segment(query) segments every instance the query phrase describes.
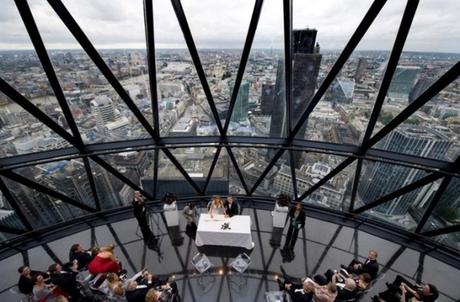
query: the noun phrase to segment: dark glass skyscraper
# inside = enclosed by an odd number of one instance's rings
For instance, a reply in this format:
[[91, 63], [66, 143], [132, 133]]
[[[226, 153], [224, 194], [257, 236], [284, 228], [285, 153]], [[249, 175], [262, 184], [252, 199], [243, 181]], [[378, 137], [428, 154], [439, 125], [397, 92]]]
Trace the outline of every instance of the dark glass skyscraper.
[[[407, 126], [403, 126], [390, 133], [378, 147], [380, 149], [412, 155], [437, 159], [443, 159], [449, 147], [450, 141], [448, 137], [441, 133], [430, 128]], [[424, 171], [381, 162], [372, 162], [367, 166], [361, 179], [361, 183], [358, 190], [360, 196], [363, 203], [367, 204], [375, 200], [417, 180], [424, 176]], [[413, 205], [420, 190], [421, 189], [417, 189], [399, 197], [390, 202], [384, 203], [376, 208], [377, 211], [388, 215], [402, 215], [406, 214], [409, 208]]]
[[[315, 92], [321, 59], [319, 52], [319, 46], [315, 44], [317, 31], [314, 29], [293, 30], [293, 46], [292, 69], [292, 103], [291, 108], [292, 112], [291, 116], [292, 120], [290, 124], [294, 125], [298, 120]], [[273, 110], [270, 131], [270, 136], [275, 137], [281, 137], [287, 135], [287, 120], [288, 116], [286, 111], [285, 96], [285, 79], [284, 62], [279, 61], [275, 89], [276, 93], [274, 103], [274, 108], [278, 108]], [[297, 168], [301, 166], [301, 152], [295, 152], [295, 164]], [[303, 140], [307, 123], [305, 122], [296, 137]]]

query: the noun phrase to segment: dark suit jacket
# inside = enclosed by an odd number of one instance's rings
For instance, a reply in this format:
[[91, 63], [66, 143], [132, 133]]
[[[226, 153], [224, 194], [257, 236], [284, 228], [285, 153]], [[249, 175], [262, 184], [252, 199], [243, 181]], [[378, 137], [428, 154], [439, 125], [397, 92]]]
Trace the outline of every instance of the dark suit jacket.
[[34, 283], [34, 277], [41, 275], [46, 279], [50, 276], [47, 273], [39, 271], [31, 271], [31, 278], [23, 277], [25, 276], [20, 276], [18, 283], [18, 288], [21, 293], [27, 294], [31, 294], [33, 289]]
[[345, 301], [356, 298], [358, 293], [358, 291], [357, 290], [351, 291], [344, 288], [337, 287], [337, 294], [336, 301]]
[[371, 260], [366, 259], [366, 260], [362, 265], [360, 271], [359, 269], [359, 273], [367, 273], [373, 278], [371, 279], [375, 279], [377, 275], [379, 270], [379, 266], [377, 260], [369, 261]]
[[57, 286], [63, 291], [69, 294], [73, 297], [77, 297], [80, 295], [77, 286], [76, 278], [77, 272], [59, 272], [61, 273], [52, 274], [50, 275], [51, 281], [51, 282]]
[[[299, 215], [297, 219], [298, 219], [301, 225], [301, 228], [303, 228], [305, 224], [306, 216], [304, 210], [300, 211]], [[293, 218], [294, 220], [295, 207], [292, 207], [289, 211], [288, 215], [291, 220], [290, 224], [292, 221]]]
[[233, 201], [231, 205], [228, 203], [225, 204], [225, 213], [229, 216], [231, 217], [239, 214], [238, 207], [238, 205], [236, 201]]
[[309, 293], [297, 292], [294, 290], [298, 289], [302, 289], [303, 287], [303, 285], [294, 283], [288, 292], [291, 297], [292, 301], [293, 302], [310, 302], [312, 301], [313, 293]]

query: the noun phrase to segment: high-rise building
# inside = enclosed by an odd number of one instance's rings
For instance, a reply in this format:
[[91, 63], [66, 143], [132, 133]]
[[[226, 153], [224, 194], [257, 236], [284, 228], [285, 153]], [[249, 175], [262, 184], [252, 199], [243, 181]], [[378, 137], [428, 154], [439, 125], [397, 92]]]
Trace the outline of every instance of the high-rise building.
[[406, 101], [408, 100], [409, 94], [413, 88], [418, 74], [421, 68], [417, 66], [397, 66], [391, 82], [390, 86], [388, 90], [388, 96], [392, 99], [396, 99]]
[[415, 100], [430, 87], [433, 82], [434, 81], [426, 78], [420, 78], [422, 79], [418, 79], [415, 85], [410, 92], [408, 98], [409, 103], [411, 103]]
[[368, 66], [368, 61], [364, 58], [359, 58], [358, 61], [356, 70], [355, 74], [354, 79], [356, 83], [360, 83], [362, 82], [362, 78]]
[[105, 124], [114, 121], [115, 117], [115, 109], [112, 101], [109, 97], [101, 95], [103, 96], [97, 96], [90, 104], [92, 113], [96, 119], [97, 128], [103, 131]]
[[[293, 125], [297, 122], [304, 111], [315, 92], [321, 59], [321, 55], [318, 53], [319, 49], [319, 45], [315, 44], [317, 31], [313, 29], [293, 30], [292, 83], [292, 100], [291, 111], [292, 109], [291, 120]], [[285, 102], [285, 79], [284, 62], [280, 61], [278, 65], [277, 75], [275, 89], [276, 92], [270, 130], [270, 136], [277, 137], [281, 137], [287, 135], [287, 116]], [[296, 137], [302, 139], [304, 138], [307, 122], [304, 122]], [[294, 158], [296, 167], [301, 167], [301, 159], [300, 161], [301, 152], [296, 152]]]
[[[449, 137], [439, 132], [429, 128], [423, 127], [401, 126], [389, 134], [377, 147], [385, 150], [435, 159], [443, 159], [449, 147], [450, 143]], [[421, 178], [425, 173], [421, 170], [408, 168], [403, 166], [390, 164], [381, 162], [373, 162], [368, 164], [361, 179], [361, 181], [358, 191], [362, 202], [366, 204], [371, 202]], [[385, 203], [377, 207], [375, 210], [388, 215], [404, 215], [414, 203], [421, 189], [412, 191], [397, 198], [390, 202]]]
[[231, 121], [235, 122], [239, 122], [246, 121], [248, 118], [249, 102], [249, 82], [245, 81], [241, 83], [240, 87], [233, 111], [231, 119]]
[[330, 99], [332, 102], [339, 103], [352, 103], [355, 84], [354, 80], [347, 80], [335, 79], [331, 86], [331, 90]]
[[275, 92], [275, 86], [273, 82], [262, 83], [261, 101], [260, 108], [261, 106], [261, 111], [263, 115], [271, 115], [273, 111]]

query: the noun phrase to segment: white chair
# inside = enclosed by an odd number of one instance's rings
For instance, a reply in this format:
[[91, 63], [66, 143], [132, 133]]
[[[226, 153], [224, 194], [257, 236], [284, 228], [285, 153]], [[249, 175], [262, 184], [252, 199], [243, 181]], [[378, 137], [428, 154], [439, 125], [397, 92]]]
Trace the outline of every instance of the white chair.
[[245, 272], [248, 268], [251, 262], [251, 260], [249, 256], [245, 253], [241, 253], [230, 263], [230, 267], [231, 267], [236, 271], [241, 274]]
[[164, 214], [166, 221], [168, 227], [178, 226], [179, 224], [179, 215], [176, 202], [174, 202], [170, 204], [164, 204], [163, 208]]
[[215, 278], [213, 275], [209, 274], [209, 270], [213, 267], [212, 263], [206, 255], [202, 253], [198, 253], [193, 257], [191, 262], [195, 268], [200, 274], [198, 278], [196, 279], [198, 287], [203, 293], [205, 293], [211, 290], [215, 282]]
[[289, 209], [287, 206], [279, 206], [276, 202], [274, 210], [272, 211], [273, 221], [273, 227], [278, 228], [284, 228]]
[[195, 268], [202, 274], [208, 271], [213, 265], [212, 263], [206, 255], [202, 253], [197, 253], [192, 259], [192, 261], [191, 261]]

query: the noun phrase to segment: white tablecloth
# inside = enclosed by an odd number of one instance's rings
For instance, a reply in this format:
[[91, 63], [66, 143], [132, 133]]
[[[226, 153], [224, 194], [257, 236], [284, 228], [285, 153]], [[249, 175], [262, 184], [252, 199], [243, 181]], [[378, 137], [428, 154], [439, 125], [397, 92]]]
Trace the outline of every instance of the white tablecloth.
[[[251, 231], [251, 221], [250, 216], [242, 215], [237, 215], [230, 218], [225, 218], [224, 215], [214, 215], [213, 219], [207, 214], [201, 214], [198, 225], [195, 242], [197, 246], [209, 245], [242, 247], [248, 249], [252, 249], [254, 245], [252, 240]], [[221, 226], [228, 221], [230, 229], [222, 230]]]

